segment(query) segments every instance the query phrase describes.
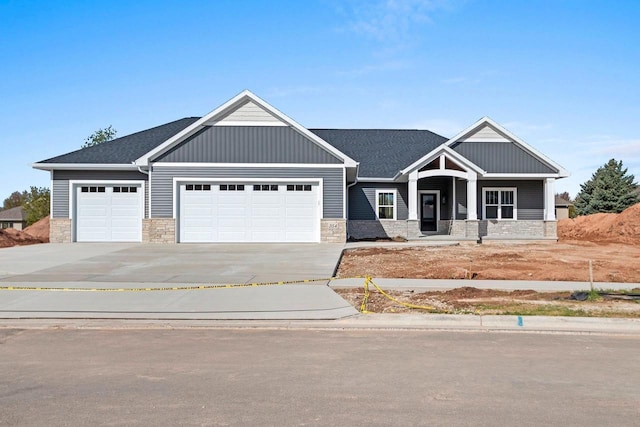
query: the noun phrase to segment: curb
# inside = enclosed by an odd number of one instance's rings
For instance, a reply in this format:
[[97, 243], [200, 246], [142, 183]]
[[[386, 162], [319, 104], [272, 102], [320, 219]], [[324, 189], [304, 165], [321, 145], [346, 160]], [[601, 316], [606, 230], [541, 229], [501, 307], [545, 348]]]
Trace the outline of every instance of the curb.
[[63, 329], [131, 330], [140, 329], [260, 329], [283, 330], [340, 330], [344, 331], [375, 330], [475, 332], [541, 333], [627, 335], [640, 337], [640, 319], [529, 316], [469, 315], [363, 314], [335, 320], [228, 320], [166, 319], [39, 319], [28, 318], [0, 320], [0, 329], [32, 329], [36, 330]]

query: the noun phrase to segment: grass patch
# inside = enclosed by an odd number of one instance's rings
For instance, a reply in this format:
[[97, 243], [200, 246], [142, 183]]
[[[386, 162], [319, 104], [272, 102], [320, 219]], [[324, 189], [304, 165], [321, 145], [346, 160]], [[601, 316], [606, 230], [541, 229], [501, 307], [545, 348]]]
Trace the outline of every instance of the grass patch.
[[479, 304], [475, 306], [477, 314], [486, 315], [492, 314], [499, 315], [541, 316], [585, 317], [610, 317], [633, 318], [640, 318], [640, 314], [631, 312], [611, 311], [590, 311], [556, 304], [542, 305], [511, 304], [506, 305]]

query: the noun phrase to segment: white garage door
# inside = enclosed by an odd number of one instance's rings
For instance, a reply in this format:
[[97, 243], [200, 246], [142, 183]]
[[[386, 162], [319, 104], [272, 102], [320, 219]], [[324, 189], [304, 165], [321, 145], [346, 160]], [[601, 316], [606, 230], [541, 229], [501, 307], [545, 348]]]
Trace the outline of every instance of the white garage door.
[[319, 187], [317, 183], [277, 183], [261, 184], [249, 182], [245, 183], [192, 183], [180, 185], [180, 242], [319, 242], [319, 208]]
[[143, 192], [140, 185], [80, 185], [76, 187], [76, 205], [74, 222], [75, 226], [76, 242], [141, 242], [141, 224], [143, 204]]

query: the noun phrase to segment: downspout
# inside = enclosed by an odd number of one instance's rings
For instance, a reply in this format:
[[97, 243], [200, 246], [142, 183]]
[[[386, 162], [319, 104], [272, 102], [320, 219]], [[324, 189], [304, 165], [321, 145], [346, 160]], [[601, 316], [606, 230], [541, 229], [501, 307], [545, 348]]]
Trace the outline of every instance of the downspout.
[[144, 194], [143, 196], [146, 200], [148, 196], [148, 207], [145, 200], [145, 204], [144, 202], [145, 207], [148, 211], [147, 213], [143, 212], [143, 218], [151, 218], [151, 197], [150, 184], [151, 186], [150, 172], [149, 170], [145, 171], [142, 168], [142, 166], [138, 166], [137, 168], [139, 172], [148, 176], [149, 176], [145, 190], [147, 193], [146, 198]]
[[[348, 201], [349, 199], [349, 194], [350, 188], [354, 186], [358, 183], [359, 168], [360, 162], [356, 163], [356, 172], [355, 181], [351, 184], [347, 185], [346, 190], [346, 195], [347, 199], [346, 204], [347, 209], [346, 210], [346, 217], [347, 225], [348, 225], [349, 217], [349, 210], [350, 206]], [[350, 237], [348, 231], [348, 227], [347, 228], [347, 240]]]

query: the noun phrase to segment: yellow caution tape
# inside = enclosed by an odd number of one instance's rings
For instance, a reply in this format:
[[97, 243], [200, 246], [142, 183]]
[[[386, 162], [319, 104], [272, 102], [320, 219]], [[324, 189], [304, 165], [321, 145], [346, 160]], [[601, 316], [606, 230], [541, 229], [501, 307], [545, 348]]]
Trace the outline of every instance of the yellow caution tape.
[[384, 296], [390, 300], [398, 304], [408, 308], [418, 309], [425, 310], [435, 310], [435, 308], [431, 306], [423, 306], [409, 303], [401, 301], [392, 296], [383, 290], [382, 288], [375, 284], [370, 276], [367, 276], [364, 285], [364, 296], [360, 308], [360, 312], [367, 314], [373, 313], [367, 310], [367, 306], [370, 295], [369, 285], [371, 285], [379, 292]]
[[136, 288], [69, 288], [21, 286], [0, 286], [0, 291], [38, 291], [61, 292], [131, 292], [176, 291], [206, 290], [250, 287], [273, 286], [293, 284], [321, 282], [329, 282], [340, 279], [344, 279], [363, 278], [363, 276], [354, 276], [352, 277], [339, 278], [335, 277], [316, 279], [307, 279], [286, 281], [268, 282], [262, 282], [242, 284], [204, 284], [185, 286], [159, 287], [151, 288], [152, 287]]

